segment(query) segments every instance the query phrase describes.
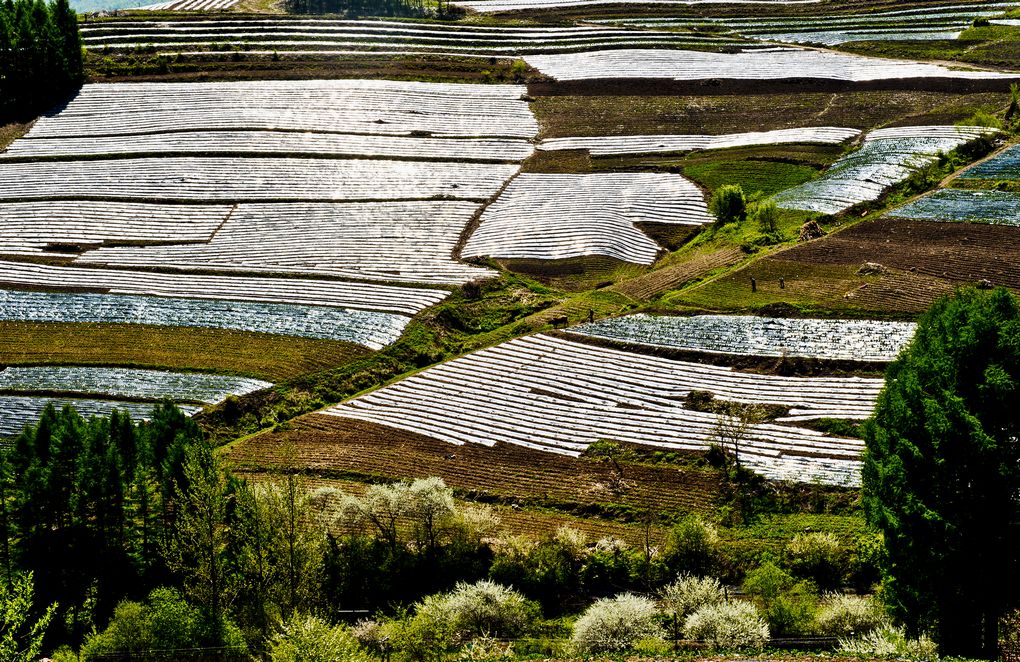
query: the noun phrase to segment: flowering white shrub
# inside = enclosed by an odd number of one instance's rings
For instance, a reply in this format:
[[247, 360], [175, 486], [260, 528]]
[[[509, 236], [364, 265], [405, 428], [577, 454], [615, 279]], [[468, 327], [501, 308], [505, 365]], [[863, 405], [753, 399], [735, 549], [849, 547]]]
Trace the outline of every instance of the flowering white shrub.
[[717, 648], [760, 648], [769, 640], [769, 627], [759, 615], [757, 610], [752, 604], [745, 602], [735, 602], [707, 605], [702, 607], [687, 617], [683, 630], [687, 638], [703, 641]]
[[703, 578], [686, 574], [682, 574], [672, 583], [660, 590], [660, 602], [663, 612], [681, 621], [702, 607], [724, 603], [725, 594], [721, 585], [717, 579], [707, 577]]
[[354, 636], [347, 627], [340, 625], [335, 626], [313, 616], [294, 615], [283, 627], [282, 631], [272, 638], [269, 647], [269, 657], [274, 662], [333, 662], [337, 660], [344, 660], [348, 662], [370, 662], [371, 658], [362, 650]]
[[461, 662], [512, 662], [515, 657], [512, 643], [503, 643], [495, 639], [487, 637], [482, 637], [471, 641], [463, 647], [457, 659]]
[[822, 634], [832, 636], [847, 637], [866, 634], [887, 624], [887, 620], [880, 604], [869, 597], [834, 593], [824, 595], [823, 603], [816, 616], [817, 629]]
[[937, 646], [932, 640], [923, 636], [919, 639], [908, 639], [903, 629], [887, 625], [860, 636], [850, 639], [840, 639], [838, 652], [854, 655], [873, 657], [890, 657], [914, 659], [937, 659]]
[[632, 648], [638, 640], [661, 639], [663, 635], [662, 627], [655, 621], [656, 605], [652, 600], [627, 593], [611, 598], [600, 599], [589, 607], [576, 622], [573, 629], [572, 642], [579, 653], [594, 653], [621, 651]]
[[537, 606], [515, 590], [487, 580], [482, 580], [472, 584], [458, 583], [453, 591], [441, 598], [442, 607], [456, 632], [465, 637], [481, 637], [492, 636], [508, 638], [519, 636], [532, 624], [538, 614]]

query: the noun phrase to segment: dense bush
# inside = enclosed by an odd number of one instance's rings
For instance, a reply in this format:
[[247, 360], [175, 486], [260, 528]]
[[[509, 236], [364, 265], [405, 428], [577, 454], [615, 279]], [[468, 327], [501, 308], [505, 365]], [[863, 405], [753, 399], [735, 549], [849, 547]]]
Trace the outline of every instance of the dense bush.
[[663, 611], [681, 621], [702, 607], [720, 604], [725, 601], [725, 593], [719, 581], [713, 578], [703, 578], [685, 574], [678, 577], [676, 581], [664, 587], [660, 592], [660, 601]]
[[736, 602], [707, 605], [702, 607], [686, 618], [683, 630], [688, 638], [703, 641], [717, 648], [762, 648], [769, 639], [769, 628], [753, 605], [745, 602]]
[[780, 636], [805, 634], [811, 629], [818, 600], [813, 585], [805, 581], [799, 581], [771, 561], [767, 561], [757, 568], [748, 573], [743, 586], [745, 592], [752, 598], [767, 622], [772, 633]]
[[836, 589], [842, 584], [843, 570], [847, 564], [846, 554], [839, 540], [830, 533], [813, 532], [794, 536], [787, 549], [791, 569], [800, 576], [811, 580], [824, 589]]
[[513, 589], [482, 579], [474, 584], [458, 583], [453, 591], [441, 597], [442, 609], [459, 639], [466, 640], [487, 636], [502, 638], [516, 638], [525, 633], [537, 619], [539, 613], [538, 606]]
[[723, 185], [712, 196], [709, 207], [710, 211], [716, 216], [718, 224], [724, 224], [743, 221], [746, 217], [746, 200], [741, 185]]
[[937, 646], [929, 639], [923, 636], [918, 639], [911, 639], [906, 636], [904, 629], [891, 626], [886, 626], [858, 637], [850, 639], [840, 639], [838, 652], [870, 658], [879, 657], [914, 659], [938, 659], [938, 653]]
[[877, 601], [869, 597], [844, 594], [828, 594], [823, 597], [822, 604], [816, 616], [817, 629], [820, 634], [843, 637], [866, 634], [881, 627], [887, 623], [883, 608]]
[[662, 639], [663, 630], [656, 620], [656, 607], [654, 601], [631, 594], [622, 594], [612, 598], [604, 598], [597, 601], [586, 610], [575, 623], [571, 640], [578, 652], [587, 653], [617, 652], [631, 649], [638, 641], [646, 639]]
[[718, 541], [718, 535], [714, 527], [695, 515], [689, 515], [677, 522], [669, 532], [662, 554], [662, 561], [670, 569], [676, 572], [686, 573], [702, 576], [709, 574], [714, 568], [716, 560], [716, 548]]
[[75, 13], [66, 0], [57, 0], [48, 5], [40, 0], [16, 0], [0, 3], [0, 121], [25, 118], [55, 103], [83, 81], [82, 46]]
[[762, 233], [771, 236], [777, 235], [779, 231], [780, 212], [777, 203], [772, 199], [766, 199], [754, 203], [750, 206], [748, 216], [753, 223], [758, 226]]
[[372, 658], [362, 650], [348, 627], [340, 625], [332, 625], [313, 616], [295, 614], [288, 622], [283, 625], [282, 631], [271, 640], [268, 657], [274, 662], [333, 662], [341, 659], [347, 662], [369, 662]]

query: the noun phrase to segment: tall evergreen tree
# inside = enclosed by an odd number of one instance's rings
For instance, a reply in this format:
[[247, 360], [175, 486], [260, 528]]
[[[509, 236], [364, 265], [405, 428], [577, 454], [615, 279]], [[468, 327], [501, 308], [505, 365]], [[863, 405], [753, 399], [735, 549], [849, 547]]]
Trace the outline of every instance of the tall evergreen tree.
[[1020, 417], [1020, 309], [1015, 298], [1003, 288], [989, 293], [969, 289], [937, 302], [920, 320], [915, 338], [901, 356], [889, 366], [874, 416], [865, 427], [866, 451], [863, 472], [864, 503], [869, 520], [883, 532], [888, 553], [883, 594], [895, 615], [915, 631], [930, 629], [944, 654], [996, 659], [998, 619], [1016, 595], [1020, 577]]

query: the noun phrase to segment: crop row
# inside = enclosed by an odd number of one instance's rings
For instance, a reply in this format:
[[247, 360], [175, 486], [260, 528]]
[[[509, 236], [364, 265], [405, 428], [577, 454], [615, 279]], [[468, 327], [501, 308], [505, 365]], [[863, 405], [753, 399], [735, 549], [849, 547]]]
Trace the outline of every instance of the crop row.
[[163, 2], [144, 6], [137, 8], [141, 10], [164, 11], [213, 11], [230, 9], [241, 0], [172, 0], [168, 2]]
[[26, 322], [99, 324], [135, 324], [168, 327], [210, 328], [349, 342], [378, 350], [397, 340], [411, 318], [402, 315], [331, 307], [150, 296], [0, 290], [0, 320]]
[[522, 161], [532, 153], [532, 145], [523, 139], [469, 138], [455, 140], [429, 137], [358, 135], [330, 133], [251, 131], [195, 131], [123, 136], [97, 136], [54, 139], [20, 139], [0, 155], [0, 159], [33, 159], [59, 157], [87, 157], [140, 155], [223, 154], [358, 157], [497, 162]]
[[[126, 267], [144, 267], [180, 270], [213, 270], [295, 274], [437, 284], [460, 284], [470, 280], [495, 275], [491, 270], [455, 261], [452, 255], [462, 232], [478, 208], [474, 203], [447, 201], [420, 201], [416, 202], [240, 204], [208, 243], [185, 245], [104, 247], [79, 257], [78, 262]], [[404, 290], [387, 290], [389, 294], [398, 298]]]
[[444, 299], [448, 293], [444, 290], [391, 286], [375, 284], [289, 278], [273, 278], [184, 274], [164, 274], [152, 272], [58, 266], [0, 260], [0, 281], [6, 284], [37, 288], [61, 289], [65, 288], [121, 294], [244, 301], [373, 310], [412, 315]]
[[664, 27], [694, 29], [710, 26], [715, 30], [723, 30], [749, 38], [790, 43], [808, 43], [832, 45], [861, 40], [876, 41], [954, 39], [976, 19], [996, 16], [1006, 9], [1020, 5], [1016, 2], [981, 2], [972, 4], [930, 5], [906, 9], [849, 14], [827, 14], [808, 17], [775, 18], [756, 16], [713, 18], [633, 18], [599, 21], [597, 23], [609, 23], [648, 28]]
[[86, 85], [58, 114], [40, 117], [26, 137], [41, 138], [84, 136], [118, 136], [157, 132], [196, 130], [284, 130], [387, 135], [425, 135], [449, 137], [509, 137], [530, 139], [538, 132], [537, 122], [521, 97], [527, 92], [524, 86], [425, 83], [375, 80], [319, 80], [311, 81], [261, 81], [174, 83], [106, 84]]
[[893, 360], [912, 338], [916, 328], [914, 323], [871, 320], [835, 320], [706, 315], [688, 317], [636, 314], [579, 325], [568, 329], [571, 333], [639, 344], [704, 352], [771, 357], [787, 356], [824, 359], [883, 362]]
[[999, 72], [952, 69], [939, 65], [900, 60], [866, 57], [833, 52], [789, 48], [731, 53], [721, 53], [701, 51], [626, 49], [555, 55], [531, 55], [525, 57], [526, 62], [545, 74], [562, 81], [610, 78], [665, 78], [683, 81], [715, 79], [765, 80], [810, 78], [849, 81], [863, 81], [910, 78], [949, 78], [974, 79], [1013, 78], [1013, 74]]
[[749, 146], [793, 143], [838, 144], [861, 135], [859, 130], [833, 127], [806, 127], [800, 128], [718, 135], [650, 135], [571, 137], [547, 139], [538, 145], [538, 149], [546, 151], [586, 149], [594, 157], [662, 152], [682, 152], [696, 150], [721, 149]]
[[677, 175], [649, 173], [544, 174], [525, 173], [514, 179], [501, 196], [482, 213], [480, 225], [465, 245], [462, 255], [466, 257], [487, 256], [501, 258], [544, 259], [548, 260], [600, 255], [642, 264], [653, 262], [661, 248], [633, 225], [637, 222], [695, 225], [712, 222], [701, 193], [692, 183]]
[[684, 6], [703, 4], [716, 4], [739, 5], [744, 4], [759, 5], [787, 5], [818, 4], [823, 0], [456, 0], [455, 5], [483, 13], [505, 12], [526, 10], [611, 5], [661, 5]]
[[[475, 443], [487, 445], [502, 442], [575, 457], [597, 440], [604, 439], [676, 450], [703, 450], [712, 442], [725, 444], [718, 416], [685, 408], [681, 402], [692, 390], [707, 391], [724, 400], [746, 403], [777, 404], [791, 407], [790, 420], [821, 417], [862, 418], [869, 416], [882, 382], [874, 378], [787, 378], [735, 372], [731, 369], [651, 357], [542, 336], [524, 337], [453, 360], [325, 411], [330, 415], [368, 421], [421, 434], [454, 444]], [[861, 441], [829, 437], [809, 429], [764, 423], [749, 425], [737, 441], [740, 462], [773, 479], [848, 484], [857, 484]]]
[[988, 160], [978, 164], [962, 173], [960, 178], [969, 179], [1020, 179], [1020, 145], [1015, 145]]
[[272, 387], [272, 383], [249, 378], [199, 373], [184, 373], [145, 369], [66, 366], [41, 366], [37, 367], [10, 367], [0, 370], [0, 391], [25, 391], [70, 393], [157, 401], [166, 398], [179, 402], [217, 403], [232, 395], [239, 396]]
[[354, 201], [416, 199], [453, 199], [483, 201], [493, 196], [518, 167], [514, 165], [443, 162], [338, 159], [191, 157], [145, 157], [94, 161], [21, 162], [5, 164], [0, 170], [0, 201], [23, 201], [35, 199], [74, 198], [144, 201], [208, 202], [269, 201]]
[[112, 243], [158, 244], [163, 243], [194, 243], [208, 241], [232, 211], [230, 205], [174, 205], [81, 201], [48, 201], [0, 204], [0, 255], [28, 255], [44, 253], [65, 257], [69, 251], [77, 251]]
[[[85, 417], [98, 416], [108, 416], [115, 409], [128, 413], [133, 420], [149, 420], [153, 407], [152, 403], [125, 402], [113, 400], [106, 400], [67, 398], [52, 398], [40, 396], [20, 396], [0, 395], [0, 437], [16, 436], [28, 425], [37, 422], [45, 407], [51, 403], [59, 409], [66, 405], [73, 406], [79, 414]], [[202, 408], [190, 405], [179, 405], [186, 415], [192, 415]]]
[[902, 218], [952, 222], [980, 222], [1004, 225], [1020, 226], [1020, 194], [996, 191], [952, 189], [939, 189], [931, 194], [916, 200], [904, 206], [889, 212], [888, 216]]
[[995, 130], [982, 127], [952, 126], [923, 126], [919, 127], [903, 127], [876, 131], [866, 137], [861, 149], [837, 160], [821, 177], [780, 193], [774, 198], [781, 207], [832, 214], [842, 212], [857, 204], [877, 199], [890, 187], [905, 180], [919, 169], [935, 161], [939, 153], [946, 153]]

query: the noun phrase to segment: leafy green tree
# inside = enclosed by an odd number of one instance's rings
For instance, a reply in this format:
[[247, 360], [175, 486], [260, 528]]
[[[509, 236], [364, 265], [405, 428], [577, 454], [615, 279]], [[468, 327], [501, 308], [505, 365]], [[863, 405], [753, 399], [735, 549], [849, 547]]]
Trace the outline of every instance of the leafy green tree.
[[930, 629], [943, 654], [995, 659], [998, 619], [1017, 590], [1020, 565], [1020, 441], [1020, 313], [1016, 299], [1004, 288], [988, 292], [969, 289], [939, 300], [919, 321], [917, 333], [908, 348], [889, 367], [873, 418], [863, 427], [866, 444], [863, 472], [863, 500], [869, 521], [884, 534], [887, 553], [884, 561], [885, 589], [882, 593], [895, 617], [907, 625], [910, 636]]
[[12, 583], [0, 582], [0, 660], [7, 662], [30, 662], [38, 658], [44, 635], [56, 609], [56, 604], [51, 605], [37, 618], [33, 620], [33, 577], [31, 573], [16, 577]]
[[723, 185], [715, 192], [710, 201], [709, 209], [716, 216], [718, 224], [724, 224], [743, 221], [747, 215], [747, 205], [744, 193], [740, 185]]

